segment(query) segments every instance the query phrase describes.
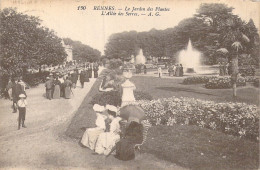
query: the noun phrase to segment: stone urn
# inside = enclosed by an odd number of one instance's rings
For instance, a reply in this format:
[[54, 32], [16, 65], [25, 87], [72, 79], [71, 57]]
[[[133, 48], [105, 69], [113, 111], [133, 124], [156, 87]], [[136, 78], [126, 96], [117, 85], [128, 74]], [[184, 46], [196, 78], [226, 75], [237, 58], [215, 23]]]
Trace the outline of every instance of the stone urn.
[[128, 72], [124, 72], [123, 75], [126, 79], [126, 80], [122, 85], [121, 83], [122, 89], [122, 102], [121, 106], [124, 106], [131, 103], [135, 101], [134, 92], [133, 92], [136, 88], [134, 84], [129, 80], [132, 76], [132, 74], [129, 70]]

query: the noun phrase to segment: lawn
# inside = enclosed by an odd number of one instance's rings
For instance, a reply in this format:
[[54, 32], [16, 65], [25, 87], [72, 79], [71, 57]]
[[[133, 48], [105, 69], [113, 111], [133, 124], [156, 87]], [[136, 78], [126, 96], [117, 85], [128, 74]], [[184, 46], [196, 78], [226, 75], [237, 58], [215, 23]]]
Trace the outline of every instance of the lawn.
[[[150, 153], [161, 159], [166, 160], [187, 168], [196, 169], [258, 169], [259, 165], [259, 147], [258, 143], [237, 137], [224, 134], [220, 132], [194, 126], [182, 125], [177, 125], [177, 124], [171, 127], [163, 126], [156, 126], [151, 128], [148, 133], [147, 141], [142, 148], [142, 152]], [[232, 94], [232, 89], [220, 90], [210, 90], [206, 89], [200, 85], [182, 85], [180, 79], [161, 79], [153, 77], [146, 77], [136, 76], [131, 79], [135, 84], [138, 90], [149, 92], [154, 98], [171, 97], [171, 96], [182, 97], [180, 96], [212, 100], [219, 102], [234, 101], [230, 94]], [[95, 127], [95, 114], [90, 103], [92, 97], [98, 93], [98, 87], [101, 82], [102, 78], [99, 78], [85, 98], [77, 112], [73, 118], [66, 132], [67, 135], [73, 138], [80, 139], [83, 134], [83, 127]], [[256, 104], [258, 100], [258, 93], [257, 88], [249, 87], [238, 88], [238, 96], [237, 101]], [[103, 76], [106, 72], [102, 72]]]
[[170, 78], [172, 79], [154, 77], [138, 76], [134, 76], [131, 80], [135, 85], [137, 90], [145, 91], [152, 95], [154, 99], [161, 98], [165, 98], [174, 96], [179, 97], [190, 97], [199, 99], [210, 100], [218, 102], [244, 102], [250, 104], [259, 104], [259, 90], [251, 85], [247, 85], [246, 87], [237, 87], [237, 97], [235, 100], [232, 95], [232, 89], [206, 89], [203, 84], [189, 85], [182, 85], [183, 78]]

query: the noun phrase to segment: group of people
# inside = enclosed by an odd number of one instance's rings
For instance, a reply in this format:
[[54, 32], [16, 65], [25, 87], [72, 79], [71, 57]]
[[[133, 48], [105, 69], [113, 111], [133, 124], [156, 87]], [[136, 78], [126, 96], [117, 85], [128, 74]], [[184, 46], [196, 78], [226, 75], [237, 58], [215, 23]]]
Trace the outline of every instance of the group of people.
[[174, 65], [170, 65], [168, 69], [169, 76], [171, 76], [182, 77], [184, 72], [183, 73], [183, 68], [182, 64], [178, 64]]
[[97, 104], [93, 105], [93, 109], [96, 113], [97, 118], [95, 123], [97, 127], [86, 129], [81, 140], [81, 144], [95, 152], [97, 154], [103, 154], [107, 156], [115, 152], [115, 158], [122, 160], [130, 160], [135, 158], [134, 149], [135, 144], [141, 143], [143, 139], [143, 126], [140, 122], [141, 120], [135, 117], [129, 117], [127, 120], [120, 115], [117, 107], [111, 105], [101, 106]]
[[220, 62], [219, 63], [219, 75], [222, 76], [231, 75], [231, 64], [230, 63]]
[[18, 116], [18, 130], [19, 130], [22, 124], [22, 127], [26, 128], [25, 123], [25, 119], [27, 102], [26, 98], [27, 98], [26, 92], [25, 92], [28, 87], [28, 86], [22, 79], [22, 77], [14, 77], [16, 78], [11, 78], [8, 83], [6, 89], [7, 89], [10, 100], [13, 102], [12, 109], [13, 107], [13, 113], [17, 113], [17, 109], [19, 113]]
[[84, 88], [84, 84], [85, 82], [89, 82], [89, 79], [92, 78], [93, 71], [94, 73], [94, 78], [97, 78], [98, 76], [98, 70], [99, 70], [98, 66], [94, 66], [92, 70], [92, 67], [89, 66], [84, 69], [80, 69], [76, 68], [73, 72], [69, 72], [67, 75], [63, 75], [58, 72], [53, 74], [52, 72], [49, 77], [46, 78], [45, 89], [46, 87], [46, 98], [50, 100], [53, 99], [59, 99], [60, 97], [64, 97], [65, 99], [69, 99], [71, 98], [71, 94], [73, 94], [72, 89], [73, 87], [75, 90], [78, 80], [80, 80], [81, 86], [83, 88]]

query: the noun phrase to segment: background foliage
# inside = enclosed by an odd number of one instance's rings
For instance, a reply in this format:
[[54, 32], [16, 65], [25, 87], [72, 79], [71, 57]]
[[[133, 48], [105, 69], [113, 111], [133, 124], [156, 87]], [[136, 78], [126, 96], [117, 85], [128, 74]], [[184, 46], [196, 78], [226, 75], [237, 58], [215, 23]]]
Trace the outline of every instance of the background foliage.
[[130, 60], [131, 55], [137, 56], [139, 49], [143, 49], [144, 55], [147, 57], [156, 57], [160, 59], [162, 57], [167, 57], [174, 61], [178, 60], [177, 59], [178, 52], [186, 47], [189, 39], [190, 38], [194, 47], [203, 53], [204, 57], [204, 64], [216, 64], [219, 58], [226, 58], [230, 61], [232, 58], [237, 57], [238, 54], [245, 54], [249, 55], [250, 63], [257, 65], [259, 62], [258, 52], [260, 48], [259, 41], [259, 36], [253, 20], [251, 19], [247, 22], [243, 21], [240, 17], [232, 13], [233, 8], [229, 7], [224, 4], [213, 3], [201, 5], [197, 12], [193, 17], [182, 20], [177, 26], [163, 30], [159, 30], [153, 29], [147, 32], [138, 32], [134, 31], [118, 33], [111, 35], [105, 47], [105, 55], [109, 58], [113, 58], [125, 60]]

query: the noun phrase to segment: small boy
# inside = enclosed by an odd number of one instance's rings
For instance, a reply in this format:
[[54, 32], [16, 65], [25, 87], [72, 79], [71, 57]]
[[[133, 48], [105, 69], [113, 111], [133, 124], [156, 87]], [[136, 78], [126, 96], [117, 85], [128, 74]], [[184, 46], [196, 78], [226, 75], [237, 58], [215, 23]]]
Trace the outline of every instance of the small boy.
[[22, 127], [26, 128], [25, 124], [24, 123], [25, 119], [26, 111], [27, 102], [25, 98], [26, 96], [24, 94], [20, 94], [19, 97], [20, 99], [17, 104], [18, 106], [19, 113], [18, 122], [18, 129], [19, 131], [20, 127], [22, 121]]

